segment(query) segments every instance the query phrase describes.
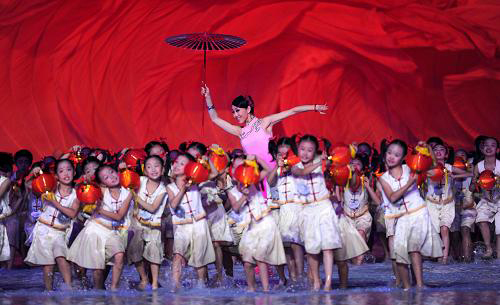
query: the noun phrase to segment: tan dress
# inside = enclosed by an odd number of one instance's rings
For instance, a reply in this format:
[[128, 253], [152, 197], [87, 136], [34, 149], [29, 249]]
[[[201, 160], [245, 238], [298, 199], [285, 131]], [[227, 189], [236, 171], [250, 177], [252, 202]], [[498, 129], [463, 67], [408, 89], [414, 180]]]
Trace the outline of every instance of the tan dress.
[[[55, 259], [59, 257], [67, 258], [68, 251], [67, 244], [69, 236], [69, 231], [71, 227], [71, 219], [53, 206], [52, 204], [45, 202], [44, 210], [38, 219], [31, 236], [32, 243], [29, 249], [25, 262], [31, 265], [52, 265], [56, 263]], [[73, 189], [70, 195], [63, 197], [57, 190], [55, 195], [60, 204], [66, 207], [71, 207], [76, 198], [76, 191]]]
[[[254, 264], [258, 261], [273, 265], [281, 265], [286, 263], [285, 254], [279, 230], [273, 218], [270, 214], [270, 210], [265, 199], [260, 191], [255, 188], [255, 186], [250, 186], [250, 192], [248, 196], [248, 201], [240, 207], [239, 213], [241, 218], [237, 225], [244, 229], [238, 246], [243, 262]], [[237, 201], [243, 196], [236, 186], [228, 190]]]
[[[304, 244], [306, 253], [317, 254], [324, 250], [334, 250], [342, 247], [342, 240], [338, 220], [330, 200], [330, 195], [327, 189], [321, 167], [317, 167], [311, 174], [304, 176], [295, 178], [297, 193], [297, 201], [304, 205], [302, 212], [300, 231]], [[302, 162], [295, 166], [303, 168]], [[319, 159], [315, 162], [320, 162]]]
[[[409, 252], [419, 252], [421, 255], [434, 258], [443, 256], [442, 249], [443, 245], [436, 228], [433, 225], [424, 201], [420, 195], [416, 184], [413, 184], [403, 196], [395, 205], [399, 205], [398, 210], [393, 210], [391, 214], [386, 214], [386, 218], [392, 218], [396, 220], [393, 255], [391, 252], [391, 257], [395, 257], [396, 262], [404, 264], [411, 264]], [[393, 191], [396, 191], [406, 184], [410, 176], [410, 170], [407, 165], [403, 165], [403, 173], [400, 179], [396, 179], [387, 172], [380, 178], [388, 183]]]
[[233, 244], [233, 239], [227, 215], [224, 206], [224, 201], [221, 195], [222, 190], [219, 189], [214, 181], [209, 181], [200, 185], [201, 198], [203, 206], [207, 214], [207, 219], [211, 235], [212, 241], [221, 242], [227, 245]]
[[[495, 186], [492, 190], [488, 191], [482, 191], [481, 199], [477, 205], [477, 214], [476, 223], [483, 222], [495, 223], [495, 234], [500, 236], [500, 188]], [[497, 159], [495, 168], [493, 173], [497, 176], [500, 176], [500, 160]], [[485, 170], [484, 161], [478, 162], [478, 169], [479, 173]]]
[[155, 264], [161, 264], [164, 258], [163, 247], [161, 236], [161, 218], [168, 200], [168, 196], [166, 196], [166, 188], [162, 181], [152, 194], [147, 192], [147, 177], [141, 176], [141, 185], [136, 195], [151, 206], [159, 196], [163, 197], [162, 202], [153, 214], [139, 206], [131, 221], [131, 228], [133, 235], [127, 249], [127, 259], [129, 264], [140, 262], [144, 259]]
[[[97, 214], [87, 221], [85, 226], [76, 238], [69, 250], [68, 259], [81, 267], [89, 269], [105, 269], [106, 264], [112, 264], [114, 256], [118, 253], [124, 253], [125, 249], [124, 236], [126, 236], [128, 231], [128, 223], [125, 218], [120, 221], [113, 220], [100, 214]], [[130, 193], [128, 189], [121, 187], [119, 198], [115, 200], [111, 195], [109, 189], [105, 189], [103, 196], [102, 208], [108, 212], [117, 213], [122, 207]]]
[[[5, 218], [11, 214], [11, 209], [9, 203], [9, 190], [0, 198], [0, 262], [10, 260], [11, 256], [8, 236], [7, 233], [7, 229], [4, 222]], [[0, 176], [0, 186], [6, 181], [9, 179], [3, 176]]]
[[349, 188], [345, 188], [344, 195], [344, 203], [343, 207], [345, 216], [346, 216], [348, 221], [352, 223], [356, 230], [361, 231], [365, 233], [367, 240], [369, 237], [371, 232], [372, 222], [372, 217], [369, 211], [368, 194], [364, 187], [360, 187], [355, 193]]
[[297, 195], [295, 183], [295, 178], [289, 173], [285, 174], [285, 175], [278, 177], [276, 187], [278, 198], [275, 202], [281, 206], [279, 210], [279, 228], [282, 239], [286, 246], [292, 243], [303, 245], [304, 243], [300, 234], [301, 216], [303, 209], [303, 204], [297, 201]]
[[439, 230], [443, 226], [451, 228], [453, 222], [455, 217], [455, 203], [453, 191], [453, 180], [451, 177], [452, 166], [449, 164], [445, 164], [445, 168], [449, 171], [448, 176], [448, 183], [446, 183], [446, 179], [444, 176], [440, 182], [435, 182], [428, 178], [428, 190], [426, 196], [426, 204], [434, 226]]
[[[174, 227], [174, 246], [173, 253], [178, 254], [185, 258], [189, 265], [196, 268], [205, 266], [215, 261], [215, 253], [213, 247], [207, 220], [206, 219], [206, 213], [203, 208], [201, 200], [201, 194], [197, 185], [193, 185], [188, 190], [175, 210], [171, 209], [172, 215], [172, 220]], [[167, 186], [175, 195], [180, 191], [174, 182]]]

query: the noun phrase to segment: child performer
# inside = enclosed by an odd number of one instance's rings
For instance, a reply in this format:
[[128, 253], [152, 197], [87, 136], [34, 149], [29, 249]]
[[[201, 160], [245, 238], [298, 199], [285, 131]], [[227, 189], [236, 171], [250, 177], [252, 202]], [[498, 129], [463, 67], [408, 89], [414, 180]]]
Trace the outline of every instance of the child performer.
[[[386, 163], [388, 167], [388, 171], [381, 177], [380, 182], [383, 188], [385, 194], [390, 202], [397, 205], [398, 209], [391, 214], [386, 214], [386, 218], [392, 219], [397, 219], [396, 223], [394, 241], [394, 253], [399, 274], [402, 280], [404, 289], [410, 289], [410, 279], [407, 266], [411, 264], [416, 280], [417, 287], [423, 287], [422, 256], [433, 257], [442, 257], [442, 243], [436, 230], [433, 228], [429, 213], [427, 209], [424, 201], [420, 195], [416, 183], [417, 178], [416, 175], [411, 174], [408, 166], [402, 164], [407, 151], [407, 144], [400, 140], [393, 140], [388, 147], [385, 156]], [[429, 147], [425, 143], [421, 142], [420, 145]]]
[[227, 199], [226, 192], [229, 188], [227, 181], [227, 168], [225, 168], [216, 176], [214, 180], [210, 180], [200, 185], [203, 206], [207, 214], [207, 218], [216, 258], [215, 264], [216, 266], [216, 282], [220, 285], [222, 281], [223, 257], [223, 247], [229, 246], [233, 244], [233, 239], [232, 234], [225, 209], [224, 204]]
[[101, 165], [96, 171], [96, 182], [102, 185], [103, 195], [102, 203], [97, 208], [92, 217], [86, 223], [84, 228], [76, 238], [69, 251], [68, 259], [81, 267], [94, 270], [93, 276], [95, 289], [104, 289], [104, 273], [106, 265], [112, 263], [112, 277], [111, 290], [117, 290], [119, 284], [124, 262], [125, 244], [123, 240], [124, 231], [128, 229], [125, 224], [125, 219], [129, 209], [132, 196], [131, 192], [120, 185], [118, 172], [112, 167], [108, 165]]
[[134, 202], [139, 205], [139, 210], [133, 221], [134, 235], [130, 243], [127, 253], [129, 262], [134, 263], [141, 279], [139, 289], [144, 289], [149, 281], [146, 273], [144, 259], [151, 270], [152, 282], [152, 290], [158, 289], [158, 279], [160, 266], [163, 260], [163, 247], [161, 237], [161, 219], [166, 203], [166, 190], [165, 186], [162, 182], [162, 178], [164, 173], [164, 166], [163, 159], [156, 155], [149, 155], [144, 162], [144, 176], [140, 177], [141, 183], [140, 187]]
[[[362, 237], [365, 242], [368, 240], [371, 230], [372, 224], [372, 217], [369, 210], [369, 197], [376, 201], [376, 205], [380, 205], [380, 200], [378, 196], [367, 181], [367, 178], [361, 174], [363, 171], [363, 165], [362, 160], [358, 157], [351, 160], [350, 165], [354, 173], [347, 188], [344, 191], [343, 206], [344, 214], [349, 222], [353, 225]], [[363, 256], [361, 255], [354, 260], [356, 265], [360, 265], [363, 260]], [[360, 183], [357, 183], [357, 175], [362, 175], [359, 179]]]
[[433, 225], [441, 233], [441, 237], [444, 245], [442, 263], [446, 264], [448, 260], [450, 242], [449, 231], [455, 217], [455, 203], [453, 191], [453, 180], [452, 175], [459, 174], [467, 174], [466, 171], [454, 167], [450, 164], [445, 163], [445, 161], [448, 157], [448, 148], [442, 144], [435, 144], [432, 150], [432, 154], [435, 158], [437, 164], [443, 167], [445, 172], [441, 181], [436, 182], [429, 178], [428, 179], [428, 188], [426, 196], [426, 202]]
[[[482, 190], [479, 203], [477, 205], [477, 215], [476, 222], [480, 229], [486, 248], [486, 252], [483, 258], [491, 258], [493, 254], [491, 243], [489, 224], [495, 222], [496, 245], [497, 255], [497, 260], [500, 252], [500, 188], [496, 186], [491, 190]], [[492, 137], [487, 137], [484, 141], [481, 149], [484, 159], [477, 164], [474, 169], [474, 178], [469, 190], [476, 191], [477, 185], [477, 179], [484, 170], [490, 170], [494, 173], [496, 177], [500, 177], [500, 160], [495, 157], [499, 150], [498, 140]]]
[[[80, 204], [76, 196], [76, 192], [73, 187], [73, 180], [75, 173], [74, 165], [69, 159], [62, 159], [56, 162], [56, 168], [57, 188], [55, 194], [55, 198], [45, 199], [44, 202], [45, 206], [42, 213], [39, 217], [35, 226], [31, 237], [32, 243], [29, 249], [25, 262], [31, 265], [42, 265], [43, 269], [44, 281], [46, 290], [53, 290], [53, 279], [54, 265], [57, 263], [59, 269], [67, 286], [71, 288], [71, 271], [70, 266], [67, 260], [68, 251], [67, 244], [68, 231], [70, 227], [71, 221], [77, 214]], [[38, 172], [40, 168], [34, 168], [32, 172]]]
[[[283, 244], [278, 228], [273, 218], [269, 213], [269, 208], [267, 205], [267, 201], [259, 190], [253, 185], [246, 187], [239, 183], [228, 191], [228, 198], [234, 211], [237, 211], [242, 219], [237, 225], [245, 227], [239, 245], [239, 251], [242, 257], [249, 291], [256, 291], [255, 274], [254, 269], [255, 263], [259, 268], [261, 281], [265, 292], [269, 291], [268, 265], [284, 265], [286, 262]], [[258, 162], [264, 169], [260, 173], [260, 180], [265, 179], [269, 171], [265, 162], [257, 158]], [[235, 169], [243, 163], [243, 159], [236, 159], [232, 165], [233, 173]], [[256, 157], [250, 156], [251, 160]], [[250, 160], [251, 163], [256, 161]]]
[[5, 262], [10, 260], [11, 255], [11, 251], [7, 234], [7, 229], [3, 220], [12, 213], [9, 203], [9, 194], [12, 187], [10, 178], [13, 170], [12, 165], [13, 161], [11, 156], [6, 153], [0, 153], [0, 262]]
[[285, 254], [290, 277], [293, 282], [300, 281], [304, 274], [304, 244], [300, 232], [300, 222], [303, 205], [296, 200], [296, 191], [295, 180], [290, 170], [290, 166], [284, 163], [286, 158], [297, 153], [296, 145], [292, 139], [287, 137], [283, 137], [278, 140], [271, 151], [278, 165], [270, 172], [267, 180], [272, 190], [276, 189], [277, 197], [273, 202], [281, 207], [276, 211], [279, 211], [279, 218], [278, 225], [285, 248]]
[[182, 268], [186, 263], [196, 269], [200, 286], [205, 284], [207, 277], [207, 265], [215, 261], [215, 255], [206, 218], [206, 214], [202, 205], [200, 191], [198, 185], [192, 185], [184, 173], [185, 166], [190, 162], [195, 162], [194, 158], [189, 153], [183, 153], [178, 156], [175, 161], [172, 168], [172, 173], [174, 181], [167, 186], [167, 190], [174, 228], [174, 244], [173, 273], [175, 289], [176, 290], [181, 288], [181, 282]]
[[325, 273], [325, 279], [324, 290], [331, 290], [332, 278], [332, 273], [334, 258], [334, 250], [342, 247], [342, 240], [337, 218], [330, 199], [330, 195], [325, 183], [325, 179], [321, 167], [322, 163], [318, 155], [319, 143], [316, 137], [309, 135], [305, 135], [299, 139], [298, 155], [301, 162], [292, 168], [292, 173], [296, 176], [297, 200], [304, 205], [302, 213], [302, 218], [300, 231], [303, 239], [311, 275], [313, 280], [313, 290], [320, 290], [321, 282], [319, 272], [319, 261], [320, 253], [322, 253]]

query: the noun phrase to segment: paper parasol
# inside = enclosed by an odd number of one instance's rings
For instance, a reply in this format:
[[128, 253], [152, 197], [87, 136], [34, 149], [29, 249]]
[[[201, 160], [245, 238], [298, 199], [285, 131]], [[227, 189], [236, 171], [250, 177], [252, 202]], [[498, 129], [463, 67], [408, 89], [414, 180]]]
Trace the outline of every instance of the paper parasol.
[[247, 43], [244, 39], [235, 36], [223, 34], [213, 34], [204, 32], [206, 33], [199, 33], [183, 34], [169, 37], [164, 40], [168, 43], [173, 46], [195, 50], [203, 50], [204, 53], [203, 78], [204, 83], [206, 79], [206, 54], [207, 50], [224, 50], [238, 48]]

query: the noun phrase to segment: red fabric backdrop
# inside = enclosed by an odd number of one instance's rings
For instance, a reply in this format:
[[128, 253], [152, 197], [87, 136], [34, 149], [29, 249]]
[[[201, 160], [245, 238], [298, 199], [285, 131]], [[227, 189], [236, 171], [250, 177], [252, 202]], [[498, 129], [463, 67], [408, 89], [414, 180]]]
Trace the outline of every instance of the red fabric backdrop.
[[247, 94], [254, 96], [257, 116], [263, 116], [305, 103], [326, 103], [333, 109], [325, 116], [309, 112], [289, 119], [275, 127], [276, 134], [312, 133], [338, 141], [359, 141], [378, 142], [384, 137], [399, 137], [411, 142], [439, 134], [451, 145], [470, 148], [472, 139], [479, 134], [499, 135], [500, 127], [500, 5], [498, 1], [436, 0], [407, 1], [385, 0], [359, 0], [328, 2], [296, 1], [181, 1], [148, 0], [134, 1], [19, 0], [0, 3], [0, 120], [0, 150], [14, 151], [22, 147], [30, 148], [39, 156], [77, 144], [114, 149], [125, 147], [141, 147], [151, 139], [164, 137], [172, 147], [185, 140], [198, 140], [231, 148], [239, 146], [239, 140], [214, 126], [205, 115], [204, 132], [201, 123], [204, 107], [200, 92], [202, 53], [172, 47], [163, 42], [166, 37], [177, 34], [206, 31], [240, 36], [249, 41], [247, 45], [234, 51], [209, 53], [207, 81], [220, 116], [232, 122], [230, 103], [236, 95]]

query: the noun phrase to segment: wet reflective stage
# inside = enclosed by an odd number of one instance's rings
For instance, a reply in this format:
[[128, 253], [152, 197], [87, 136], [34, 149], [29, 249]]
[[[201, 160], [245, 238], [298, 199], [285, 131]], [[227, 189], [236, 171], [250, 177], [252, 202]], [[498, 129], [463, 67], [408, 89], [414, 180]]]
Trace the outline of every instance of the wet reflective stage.
[[[70, 291], [65, 290], [60, 275], [56, 273], [56, 292], [43, 292], [42, 273], [40, 268], [30, 269], [1, 270], [0, 286], [3, 290], [0, 294], [0, 304], [129, 304], [198, 304], [202, 305], [219, 304], [255, 305], [278, 304], [388, 304], [500, 304], [500, 261], [479, 261], [471, 264], [454, 263], [446, 265], [430, 262], [424, 262], [424, 275], [427, 288], [407, 291], [394, 287], [390, 263], [378, 263], [359, 266], [350, 266], [349, 289], [341, 290], [335, 287], [331, 293], [311, 292], [304, 286], [276, 287], [269, 293], [247, 293], [242, 265], [235, 265], [235, 279], [226, 278], [222, 288], [200, 288], [195, 286], [195, 274], [192, 270], [185, 272], [184, 289], [176, 293], [170, 293], [169, 266], [162, 266], [162, 288], [154, 292], [150, 290], [138, 291], [133, 288], [138, 282], [138, 276], [134, 268], [126, 267], [122, 278], [121, 289], [117, 292], [85, 290], [75, 281], [76, 290]], [[277, 276], [272, 274], [272, 284], [277, 285]]]

